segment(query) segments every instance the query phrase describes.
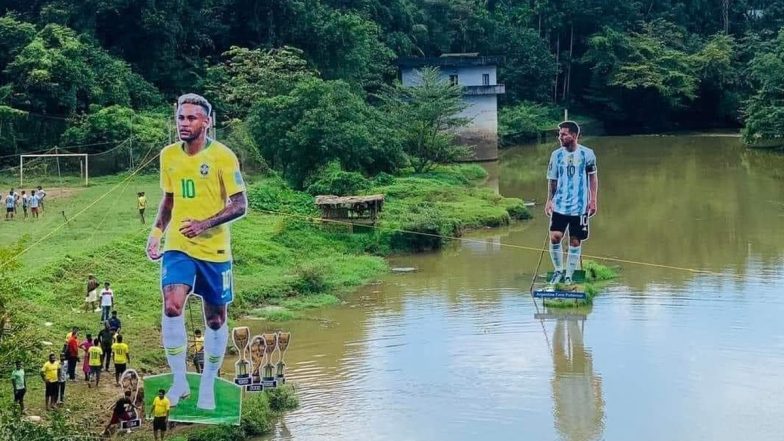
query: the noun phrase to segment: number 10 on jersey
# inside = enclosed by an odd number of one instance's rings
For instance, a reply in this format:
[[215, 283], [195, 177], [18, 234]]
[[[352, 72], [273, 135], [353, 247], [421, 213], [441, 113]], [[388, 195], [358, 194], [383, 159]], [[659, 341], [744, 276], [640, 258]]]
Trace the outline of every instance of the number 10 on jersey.
[[181, 183], [182, 197], [185, 198], [194, 198], [196, 193], [195, 188], [195, 182], [191, 179], [181, 179]]

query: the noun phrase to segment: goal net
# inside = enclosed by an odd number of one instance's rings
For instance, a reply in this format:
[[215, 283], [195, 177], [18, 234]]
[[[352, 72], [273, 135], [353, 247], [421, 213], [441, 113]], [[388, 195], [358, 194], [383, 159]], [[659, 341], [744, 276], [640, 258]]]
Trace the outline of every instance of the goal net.
[[19, 157], [19, 187], [42, 185], [89, 185], [89, 161], [88, 154], [82, 153], [49, 153], [45, 154], [24, 154]]

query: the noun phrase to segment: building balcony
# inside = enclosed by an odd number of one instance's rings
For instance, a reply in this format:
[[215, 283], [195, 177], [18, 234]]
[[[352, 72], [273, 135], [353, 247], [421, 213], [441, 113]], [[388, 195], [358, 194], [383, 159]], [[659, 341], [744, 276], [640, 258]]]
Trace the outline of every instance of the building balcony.
[[488, 95], [496, 95], [505, 94], [505, 84], [497, 84], [495, 85], [467, 86], [463, 86], [463, 95], [467, 96]]

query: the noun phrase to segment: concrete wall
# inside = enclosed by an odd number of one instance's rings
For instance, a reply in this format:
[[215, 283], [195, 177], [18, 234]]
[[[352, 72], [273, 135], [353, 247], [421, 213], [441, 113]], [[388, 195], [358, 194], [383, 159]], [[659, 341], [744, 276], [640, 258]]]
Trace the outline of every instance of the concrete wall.
[[[496, 66], [468, 66], [464, 67], [440, 67], [441, 76], [444, 80], [448, 80], [450, 75], [458, 75], [458, 84], [462, 86], [479, 86], [483, 85], [482, 78], [483, 74], [489, 74], [489, 84], [493, 85], [497, 84], [496, 71]], [[420, 78], [417, 69], [409, 68], [405, 68], [401, 70], [401, 80], [404, 86], [410, 86], [420, 83]]]
[[[469, 124], [458, 132], [458, 142], [474, 146], [472, 156], [466, 160], [488, 161], [498, 159], [497, 118], [497, 95], [490, 95], [464, 95], [463, 98], [468, 106], [460, 115], [471, 120]], [[490, 74], [490, 85], [496, 85], [496, 66], [469, 66], [465, 67], [441, 67], [441, 77], [448, 81], [449, 75], [458, 74], [458, 84], [462, 86], [483, 86], [482, 74]], [[401, 72], [401, 80], [404, 85], [411, 86], [418, 85], [421, 79], [417, 70], [413, 68], [403, 68]]]
[[470, 118], [471, 122], [465, 127], [458, 132], [458, 140], [464, 144], [473, 145], [473, 156], [466, 159], [484, 161], [497, 159], [498, 155], [497, 124], [497, 95], [480, 95], [476, 96], [464, 96], [464, 99], [469, 106], [461, 112], [460, 116]]

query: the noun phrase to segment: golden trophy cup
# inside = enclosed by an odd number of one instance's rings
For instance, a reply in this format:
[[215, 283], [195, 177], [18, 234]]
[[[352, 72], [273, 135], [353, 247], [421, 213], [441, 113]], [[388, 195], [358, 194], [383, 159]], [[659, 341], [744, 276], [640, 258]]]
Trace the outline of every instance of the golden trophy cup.
[[285, 384], [285, 374], [284, 370], [286, 365], [284, 359], [285, 352], [289, 344], [291, 337], [291, 332], [278, 332], [277, 347], [279, 355], [278, 358], [276, 374], [276, 380], [278, 384]]
[[274, 367], [271, 361], [272, 353], [276, 350], [278, 341], [278, 334], [274, 333], [269, 334], [262, 334], [265, 344], [265, 355], [266, 363], [263, 368], [262, 385], [265, 388], [272, 388], [276, 387], [274, 372], [273, 373]]
[[252, 380], [250, 376], [250, 364], [246, 358], [246, 352], [248, 348], [250, 337], [250, 331], [248, 327], [236, 327], [232, 329], [232, 340], [234, 345], [238, 352], [238, 360], [235, 364], [235, 375], [234, 382], [238, 385], [245, 385], [250, 384]]

